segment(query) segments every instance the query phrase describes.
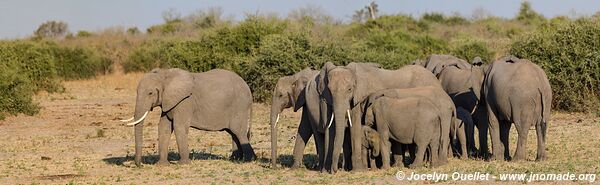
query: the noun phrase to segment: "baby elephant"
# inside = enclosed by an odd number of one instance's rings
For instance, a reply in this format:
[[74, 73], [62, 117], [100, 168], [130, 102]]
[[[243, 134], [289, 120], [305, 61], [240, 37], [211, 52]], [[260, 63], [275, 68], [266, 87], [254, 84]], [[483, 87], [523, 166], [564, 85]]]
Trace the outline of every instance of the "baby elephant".
[[377, 131], [372, 128], [368, 126], [363, 125], [362, 128], [364, 135], [362, 144], [363, 148], [362, 152], [363, 160], [364, 165], [370, 167], [370, 169], [376, 169], [377, 167], [376, 160], [378, 156], [380, 156], [381, 147], [383, 143], [380, 136], [377, 132]]
[[474, 125], [473, 121], [471, 117], [471, 113], [465, 109], [461, 107], [456, 107], [457, 118], [455, 122], [451, 125], [450, 134], [453, 141], [456, 140], [458, 141], [458, 147], [452, 147], [457, 150], [460, 149], [459, 156], [460, 154], [460, 158], [464, 159], [468, 157], [468, 155], [473, 155], [475, 154], [467, 154], [467, 152], [473, 150], [471, 147], [470, 149], [468, 144], [474, 141], [467, 141], [468, 138], [467, 135], [470, 134], [472, 135], [474, 131]]
[[[427, 148], [434, 151], [438, 151], [441, 138], [441, 128], [442, 126], [440, 112], [435, 104], [426, 98], [420, 97], [412, 97], [399, 99], [382, 96], [371, 101], [365, 113], [365, 125], [375, 125], [380, 136], [383, 144], [380, 152], [382, 160], [382, 169], [390, 168], [390, 160], [391, 144], [390, 139], [402, 144], [416, 144], [416, 159], [408, 166], [411, 168], [421, 167], [425, 156], [425, 152]], [[431, 166], [437, 165], [437, 155], [431, 155]]]

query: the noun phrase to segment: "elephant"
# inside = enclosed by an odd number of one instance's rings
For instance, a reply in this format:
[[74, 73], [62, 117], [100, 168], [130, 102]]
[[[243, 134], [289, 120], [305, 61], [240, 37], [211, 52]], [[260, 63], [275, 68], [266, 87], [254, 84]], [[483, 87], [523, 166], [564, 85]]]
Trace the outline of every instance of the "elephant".
[[[446, 140], [450, 141], [455, 138], [458, 133], [460, 137], [466, 133], [456, 129], [454, 129], [459, 127], [460, 122], [456, 120], [457, 118], [457, 113], [455, 105], [452, 100], [442, 88], [431, 86], [424, 86], [420, 87], [399, 89], [384, 89], [370, 94], [366, 100], [362, 103], [360, 105], [363, 112], [367, 112], [367, 105], [379, 98], [384, 96], [390, 98], [405, 98], [414, 97], [425, 98], [436, 103], [436, 105], [440, 110], [442, 121], [444, 128], [448, 128], [448, 130], [443, 130], [441, 133], [449, 139]], [[448, 161], [442, 157], [438, 157], [441, 166]], [[447, 150], [448, 154], [452, 154], [451, 150]], [[466, 154], [462, 152], [461, 157], [466, 156]], [[467, 147], [465, 142], [461, 147]], [[397, 162], [398, 156], [394, 156]], [[396, 166], [401, 165], [398, 162]], [[363, 115], [363, 119], [365, 119]]]
[[402, 144], [416, 144], [415, 159], [409, 166], [411, 168], [421, 167], [425, 157], [425, 151], [429, 148], [431, 156], [429, 159], [431, 162], [431, 167], [437, 166], [437, 155], [434, 153], [439, 149], [442, 138], [446, 138], [441, 134], [442, 126], [442, 121], [440, 107], [433, 102], [429, 98], [421, 97], [393, 98], [381, 96], [366, 104], [367, 110], [365, 114], [365, 125], [375, 125], [376, 129], [379, 134], [383, 144], [380, 152], [382, 160], [382, 169], [390, 168], [390, 160], [391, 144], [390, 139]]
[[363, 148], [362, 153], [363, 151], [362, 155], [366, 158], [363, 158], [364, 162], [362, 163], [369, 166], [371, 170], [372, 169], [376, 169], [377, 167], [377, 163], [376, 161], [378, 156], [380, 156], [381, 147], [383, 146], [383, 143], [380, 136], [377, 132], [377, 131], [373, 129], [369, 126], [363, 125], [363, 129], [364, 135], [362, 143]]
[[207, 131], [225, 131], [231, 134], [233, 146], [232, 159], [254, 160], [256, 156], [249, 142], [251, 126], [250, 119], [252, 108], [252, 95], [249, 87], [240, 76], [230, 71], [218, 69], [200, 73], [191, 73], [181, 69], [172, 68], [170, 69], [155, 69], [143, 76], [138, 85], [134, 117], [125, 121], [136, 120], [127, 125], [135, 125], [135, 162], [136, 166], [141, 166], [143, 122], [149, 112], [156, 107], [161, 107], [161, 116], [158, 126], [159, 144], [159, 160], [157, 164], [162, 165], [170, 164], [167, 158], [170, 135], [174, 130], [180, 158], [179, 164], [190, 164], [187, 136], [190, 127]]
[[[332, 124], [328, 124], [327, 128], [331, 129], [325, 133], [325, 151], [327, 151], [326, 160], [331, 155], [331, 164], [337, 164], [344, 139], [346, 126], [350, 126], [350, 147], [344, 151], [344, 155], [351, 154], [351, 164], [352, 170], [364, 170], [365, 167], [362, 162], [361, 151], [361, 144], [363, 133], [361, 128], [362, 122], [359, 118], [361, 117], [362, 111], [354, 108], [370, 94], [376, 91], [389, 88], [406, 88], [422, 86], [432, 86], [441, 87], [440, 82], [429, 72], [422, 67], [412, 66], [406, 66], [396, 70], [388, 70], [379, 68], [375, 65], [370, 63], [350, 63], [346, 66], [336, 66], [330, 62], [326, 62], [322, 68], [320, 74], [321, 77], [318, 83], [318, 89], [323, 100], [321, 104], [322, 110], [334, 110], [331, 112], [321, 112], [322, 120], [326, 120], [334, 119], [335, 127], [331, 127]], [[337, 165], [331, 165], [329, 171], [334, 174], [337, 170]], [[332, 150], [329, 150], [328, 142], [332, 142]], [[352, 120], [358, 120], [355, 124], [353, 128]], [[331, 133], [332, 137], [327, 136]], [[445, 147], [449, 143], [445, 143]]]
[[318, 158], [319, 169], [322, 168], [324, 155], [323, 157], [325, 124], [320, 121], [320, 96], [316, 89], [316, 82], [319, 78], [318, 74], [319, 72], [310, 68], [306, 68], [293, 75], [281, 77], [278, 81], [272, 95], [271, 111], [270, 115], [271, 131], [271, 164], [275, 167], [277, 156], [277, 123], [279, 119], [279, 115], [284, 109], [292, 107], [295, 112], [302, 108], [302, 115], [298, 129], [293, 153], [294, 161], [292, 168], [298, 168], [302, 163], [303, 154], [306, 144], [313, 134]]
[[455, 66], [459, 68], [460, 69], [468, 69], [470, 68], [470, 64], [466, 61], [450, 55], [444, 55], [432, 54], [434, 55], [430, 55], [427, 59], [423, 60], [416, 60], [411, 63], [413, 65], [417, 65], [425, 67], [427, 70], [431, 72], [437, 77], [441, 72], [444, 69], [448, 66]]
[[493, 146], [492, 160], [502, 160], [502, 154], [504, 154], [504, 159], [511, 160], [509, 153], [509, 130], [513, 122], [515, 126], [518, 134], [517, 146], [512, 161], [517, 161], [526, 159], [526, 150], [527, 138], [530, 127], [535, 126], [537, 138], [537, 152], [536, 161], [543, 161], [547, 159], [545, 148], [546, 135], [547, 125], [550, 119], [552, 95], [551, 87], [547, 77], [543, 69], [530, 61], [512, 56], [507, 56], [493, 62], [487, 70], [484, 81], [483, 92], [487, 109], [489, 121], [489, 129]]
[[450, 133], [451, 136], [455, 136], [452, 140], [457, 139], [460, 147], [460, 156], [461, 158], [465, 158], [469, 156], [467, 144], [471, 144], [472, 143], [468, 143], [467, 137], [467, 133], [470, 133], [472, 135], [474, 127], [471, 115], [471, 113], [462, 107], [457, 107], [456, 110], [457, 119], [455, 123], [451, 126]]
[[473, 129], [467, 128], [468, 133], [466, 133], [467, 139], [467, 148], [470, 156], [478, 155], [484, 157], [488, 155], [487, 137], [488, 125], [486, 108], [481, 102], [481, 91], [483, 83], [484, 74], [486, 67], [480, 57], [475, 57], [470, 65], [466, 61], [447, 55], [433, 55], [428, 58], [429, 63], [425, 62], [413, 62], [413, 64], [423, 66], [428, 69], [437, 76], [443, 88], [450, 96], [457, 107], [462, 107], [471, 112], [472, 118], [479, 131], [479, 152], [475, 146]]

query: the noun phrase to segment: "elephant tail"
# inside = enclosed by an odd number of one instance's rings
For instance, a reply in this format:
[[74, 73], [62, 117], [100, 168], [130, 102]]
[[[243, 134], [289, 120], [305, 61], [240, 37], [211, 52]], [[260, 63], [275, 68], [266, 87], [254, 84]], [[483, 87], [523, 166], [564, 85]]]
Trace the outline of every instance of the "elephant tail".
[[252, 117], [252, 106], [250, 106], [249, 111], [248, 119], [247, 124], [248, 124], [247, 131], [247, 137], [250, 142], [251, 137], [251, 133]]
[[550, 106], [552, 105], [549, 105], [551, 102], [544, 100], [548, 97], [545, 97], [545, 94], [544, 94], [542, 89], [538, 88], [538, 92], [540, 93], [541, 107], [541, 118], [538, 122], [538, 124], [540, 124], [541, 131], [543, 136], [541, 137], [545, 138], [547, 128], [547, 124], [550, 118]]

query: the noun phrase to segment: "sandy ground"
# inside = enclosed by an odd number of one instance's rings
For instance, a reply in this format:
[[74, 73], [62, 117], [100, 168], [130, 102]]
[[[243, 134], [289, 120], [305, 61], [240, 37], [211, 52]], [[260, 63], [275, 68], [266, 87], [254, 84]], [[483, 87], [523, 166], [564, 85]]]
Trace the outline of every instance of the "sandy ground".
[[[39, 114], [32, 116], [19, 115], [10, 117], [0, 122], [0, 184], [267, 184], [329, 184], [333, 183], [354, 184], [390, 184], [407, 183], [420, 184], [424, 181], [399, 181], [394, 176], [399, 170], [406, 174], [415, 173], [472, 173], [479, 172], [497, 175], [504, 173], [588, 173], [597, 174], [600, 170], [600, 118], [585, 114], [553, 113], [548, 132], [547, 150], [550, 160], [542, 162], [534, 162], [536, 142], [534, 129], [530, 131], [527, 151], [529, 160], [517, 163], [509, 162], [489, 162], [473, 159], [463, 160], [451, 159], [448, 165], [432, 169], [425, 168], [414, 170], [404, 168], [359, 172], [340, 172], [334, 175], [324, 174], [305, 168], [293, 170], [286, 167], [291, 164], [293, 140], [300, 115], [289, 110], [284, 111], [279, 128], [279, 160], [285, 165], [274, 170], [269, 166], [270, 154], [270, 131], [268, 123], [268, 105], [254, 104], [251, 143], [260, 159], [252, 162], [244, 163], [229, 161], [231, 142], [230, 136], [224, 132], [207, 132], [191, 129], [189, 139], [192, 152], [192, 165], [177, 165], [176, 144], [172, 136], [170, 148], [172, 165], [167, 166], [158, 166], [151, 164], [157, 161], [157, 125], [159, 113], [157, 109], [149, 114], [144, 129], [144, 159], [147, 163], [139, 169], [133, 163], [134, 144], [132, 127], [128, 127], [117, 120], [132, 117], [135, 97], [135, 89], [142, 74], [114, 74], [89, 80], [63, 82], [67, 93], [57, 94], [40, 93], [35, 98], [42, 108]], [[305, 164], [309, 167], [316, 165], [314, 144], [311, 139], [305, 152]], [[516, 144], [516, 135], [513, 127], [511, 135], [511, 154]], [[568, 183], [583, 183], [589, 181], [561, 181]], [[503, 182], [493, 179], [488, 182]], [[450, 179], [446, 183], [457, 183]], [[509, 181], [513, 183], [522, 183], [518, 181]], [[461, 181], [475, 183], [478, 181]]]

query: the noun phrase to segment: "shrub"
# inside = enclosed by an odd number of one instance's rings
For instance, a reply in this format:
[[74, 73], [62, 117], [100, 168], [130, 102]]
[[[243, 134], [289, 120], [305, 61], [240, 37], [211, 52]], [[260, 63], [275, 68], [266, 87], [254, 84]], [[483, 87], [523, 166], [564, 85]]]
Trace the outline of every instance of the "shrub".
[[495, 54], [495, 53], [488, 48], [485, 42], [478, 40], [460, 40], [458, 45], [452, 48], [452, 55], [465, 60], [470, 61], [474, 58], [477, 57], [481, 57], [481, 59], [485, 62], [491, 62], [491, 59], [492, 61]]
[[80, 48], [58, 47], [54, 49], [53, 55], [56, 59], [56, 70], [58, 75], [64, 79], [68, 80], [79, 79], [83, 79], [93, 77], [99, 74], [104, 74], [110, 71], [110, 67], [113, 63], [108, 58], [99, 56], [99, 55], [88, 49]]
[[599, 87], [600, 81], [600, 41], [600, 21], [592, 19], [582, 19], [565, 23], [551, 24], [544, 25], [534, 32], [523, 36], [515, 41], [511, 46], [510, 53], [518, 57], [528, 59], [542, 67], [548, 76], [553, 90], [553, 106], [559, 109], [569, 111], [599, 111], [597, 106], [600, 101]]
[[111, 62], [96, 55], [89, 50], [81, 48], [66, 48], [58, 46], [56, 43], [44, 41], [39, 42], [25, 41], [0, 41], [0, 102], [0, 118], [3, 118], [7, 113], [11, 114], [24, 113], [30, 115], [36, 113], [39, 109], [36, 104], [32, 102], [32, 96], [38, 91], [44, 90], [50, 92], [60, 92], [64, 89], [60, 84], [60, 79], [71, 79], [86, 78], [95, 76], [97, 72], [103, 71], [107, 69]]

